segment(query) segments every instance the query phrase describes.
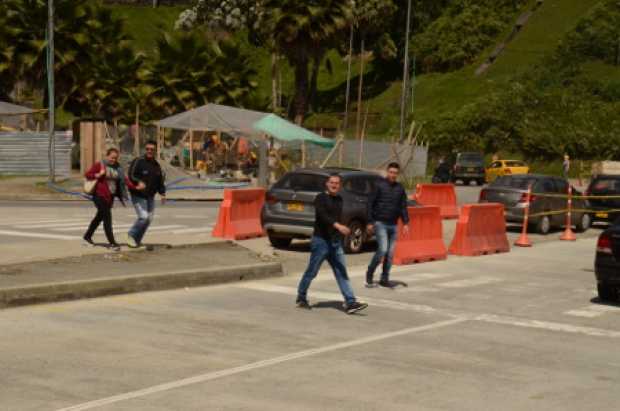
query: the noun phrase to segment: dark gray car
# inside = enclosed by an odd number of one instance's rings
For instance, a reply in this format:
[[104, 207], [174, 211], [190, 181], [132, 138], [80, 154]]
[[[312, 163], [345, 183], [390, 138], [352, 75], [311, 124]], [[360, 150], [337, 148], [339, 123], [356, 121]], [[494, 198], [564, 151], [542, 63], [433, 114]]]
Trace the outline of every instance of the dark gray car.
[[[497, 179], [489, 186], [481, 191], [479, 202], [492, 202], [504, 204], [506, 222], [522, 224], [524, 219], [524, 213], [526, 206], [528, 187], [532, 187], [532, 196], [530, 200], [530, 214], [534, 216], [529, 219], [529, 223], [541, 234], [548, 234], [552, 228], [559, 228], [565, 226], [566, 219], [567, 199], [559, 197], [548, 197], [535, 195], [539, 194], [566, 195], [569, 183], [566, 179], [558, 177], [533, 174], [503, 176]], [[592, 218], [590, 214], [579, 212], [572, 212], [572, 223], [580, 233], [586, 230], [591, 226]], [[587, 208], [584, 200], [573, 199], [573, 208], [583, 210]], [[573, 189], [574, 195], [580, 195], [578, 191]], [[543, 213], [550, 213], [546, 215], [536, 216]]]
[[368, 239], [365, 228], [367, 221], [367, 210], [368, 196], [375, 188], [377, 181], [382, 177], [376, 173], [347, 169], [302, 169], [287, 173], [266, 193], [266, 200], [261, 215], [261, 221], [273, 246], [278, 247], [287, 247], [293, 239], [303, 239], [312, 237], [315, 216], [314, 201], [317, 194], [325, 190], [325, 184], [329, 175], [336, 172], [342, 176], [342, 188], [340, 193], [343, 199], [343, 221], [351, 230], [351, 235], [345, 238], [344, 244], [345, 252], [354, 253], [361, 252], [364, 244]]
[[483, 185], [486, 179], [485, 172], [484, 156], [480, 153], [474, 152], [463, 152], [457, 154], [454, 165], [451, 179], [455, 184], [457, 180], [461, 180], [465, 185], [469, 185], [471, 181], [475, 181], [477, 185]]

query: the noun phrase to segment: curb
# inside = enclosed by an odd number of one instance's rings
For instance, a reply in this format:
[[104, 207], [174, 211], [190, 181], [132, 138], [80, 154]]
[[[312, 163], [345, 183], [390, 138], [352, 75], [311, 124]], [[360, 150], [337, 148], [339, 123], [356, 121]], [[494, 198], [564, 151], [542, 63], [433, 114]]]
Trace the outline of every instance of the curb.
[[191, 287], [221, 284], [238, 281], [253, 280], [284, 275], [281, 263], [270, 262], [202, 270], [185, 270], [162, 273], [150, 273], [115, 277], [42, 284], [29, 286], [11, 287], [0, 289], [0, 308], [5, 308], [36, 304], [92, 298], [142, 292], [168, 290]]

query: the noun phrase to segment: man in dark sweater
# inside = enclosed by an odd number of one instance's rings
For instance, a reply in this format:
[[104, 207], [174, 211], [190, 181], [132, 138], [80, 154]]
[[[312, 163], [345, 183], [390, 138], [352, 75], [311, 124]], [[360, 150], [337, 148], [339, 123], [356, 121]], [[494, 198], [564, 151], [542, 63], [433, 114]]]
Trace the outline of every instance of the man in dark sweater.
[[154, 196], [159, 193], [163, 205], [166, 201], [164, 183], [165, 177], [159, 164], [155, 158], [156, 148], [156, 144], [149, 140], [145, 145], [145, 155], [134, 159], [129, 167], [128, 177], [135, 186], [135, 189], [131, 189], [131, 198], [138, 218], [129, 231], [127, 241], [129, 247], [134, 248], [140, 245], [147, 230], [153, 219], [155, 206]]
[[397, 236], [397, 225], [399, 217], [403, 222], [403, 231], [407, 235], [409, 219], [407, 208], [407, 198], [405, 188], [397, 181], [400, 171], [399, 163], [389, 163], [387, 170], [387, 177], [379, 182], [376, 188], [369, 198], [368, 205], [368, 224], [367, 229], [368, 233], [376, 232], [377, 250], [368, 267], [366, 277], [366, 287], [374, 287], [373, 278], [377, 266], [383, 261], [383, 269], [379, 285], [391, 288], [393, 284], [389, 281], [389, 277]]
[[367, 305], [356, 300], [348, 278], [342, 243], [342, 237], [350, 234], [349, 228], [341, 223], [343, 202], [342, 198], [338, 193], [341, 186], [341, 177], [337, 174], [333, 174], [328, 179], [326, 183], [327, 192], [319, 193], [315, 200], [315, 220], [314, 231], [311, 243], [311, 254], [308, 266], [300, 281], [298, 289], [297, 307], [310, 309], [311, 307], [307, 299], [307, 293], [312, 281], [316, 276], [323, 262], [327, 260], [333, 271], [341, 292], [345, 299], [344, 307], [347, 313], [351, 314], [364, 309]]

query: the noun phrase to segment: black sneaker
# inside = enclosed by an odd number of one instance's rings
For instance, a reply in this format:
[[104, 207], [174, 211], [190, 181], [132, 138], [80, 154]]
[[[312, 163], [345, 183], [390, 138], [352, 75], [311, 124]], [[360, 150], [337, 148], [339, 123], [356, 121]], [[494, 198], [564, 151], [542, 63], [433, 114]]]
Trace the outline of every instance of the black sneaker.
[[94, 246], [95, 244], [92, 239], [93, 238], [87, 237], [83, 237], [83, 244], [86, 246]]
[[368, 304], [361, 302], [355, 301], [351, 303], [346, 305], [345, 308], [347, 314], [352, 314], [360, 311], [368, 307]]
[[114, 251], [119, 251], [121, 250], [121, 246], [120, 245], [116, 243], [111, 243], [113, 244], [109, 244], [108, 247], [109, 248]]
[[299, 298], [296, 300], [296, 304], [297, 308], [308, 309], [308, 310], [311, 309], [311, 306], [307, 300], [307, 299], [302, 298]]
[[365, 283], [365, 287], [368, 288], [376, 288], [377, 286], [377, 284], [372, 281], [373, 280], [369, 281], [367, 280]]
[[379, 285], [382, 287], [393, 289], [394, 288], [394, 284], [388, 280], [381, 280], [380, 282], [379, 280]]

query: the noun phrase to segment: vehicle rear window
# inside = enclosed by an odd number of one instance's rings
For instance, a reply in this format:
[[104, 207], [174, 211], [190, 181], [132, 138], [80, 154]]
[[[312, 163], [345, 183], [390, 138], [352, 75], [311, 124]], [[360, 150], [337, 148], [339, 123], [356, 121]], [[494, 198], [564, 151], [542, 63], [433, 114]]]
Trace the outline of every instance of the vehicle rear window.
[[526, 164], [521, 161], [505, 161], [506, 167], [524, 167], [525, 165]]
[[325, 184], [328, 177], [314, 174], [294, 173], [289, 173], [274, 185], [274, 188], [279, 189], [285, 189], [296, 191], [320, 192], [325, 190]]
[[523, 178], [517, 178], [510, 176], [502, 176], [495, 180], [491, 185], [493, 187], [499, 187], [517, 189], [527, 189], [530, 185], [534, 185], [537, 180], [535, 177]]
[[591, 191], [595, 192], [606, 191], [616, 192], [620, 192], [620, 179], [608, 178], [604, 178], [602, 179], [598, 179], [593, 182]]
[[483, 158], [481, 154], [473, 153], [464, 153], [459, 155], [458, 160], [458, 161], [465, 162], [478, 162], [483, 161]]

